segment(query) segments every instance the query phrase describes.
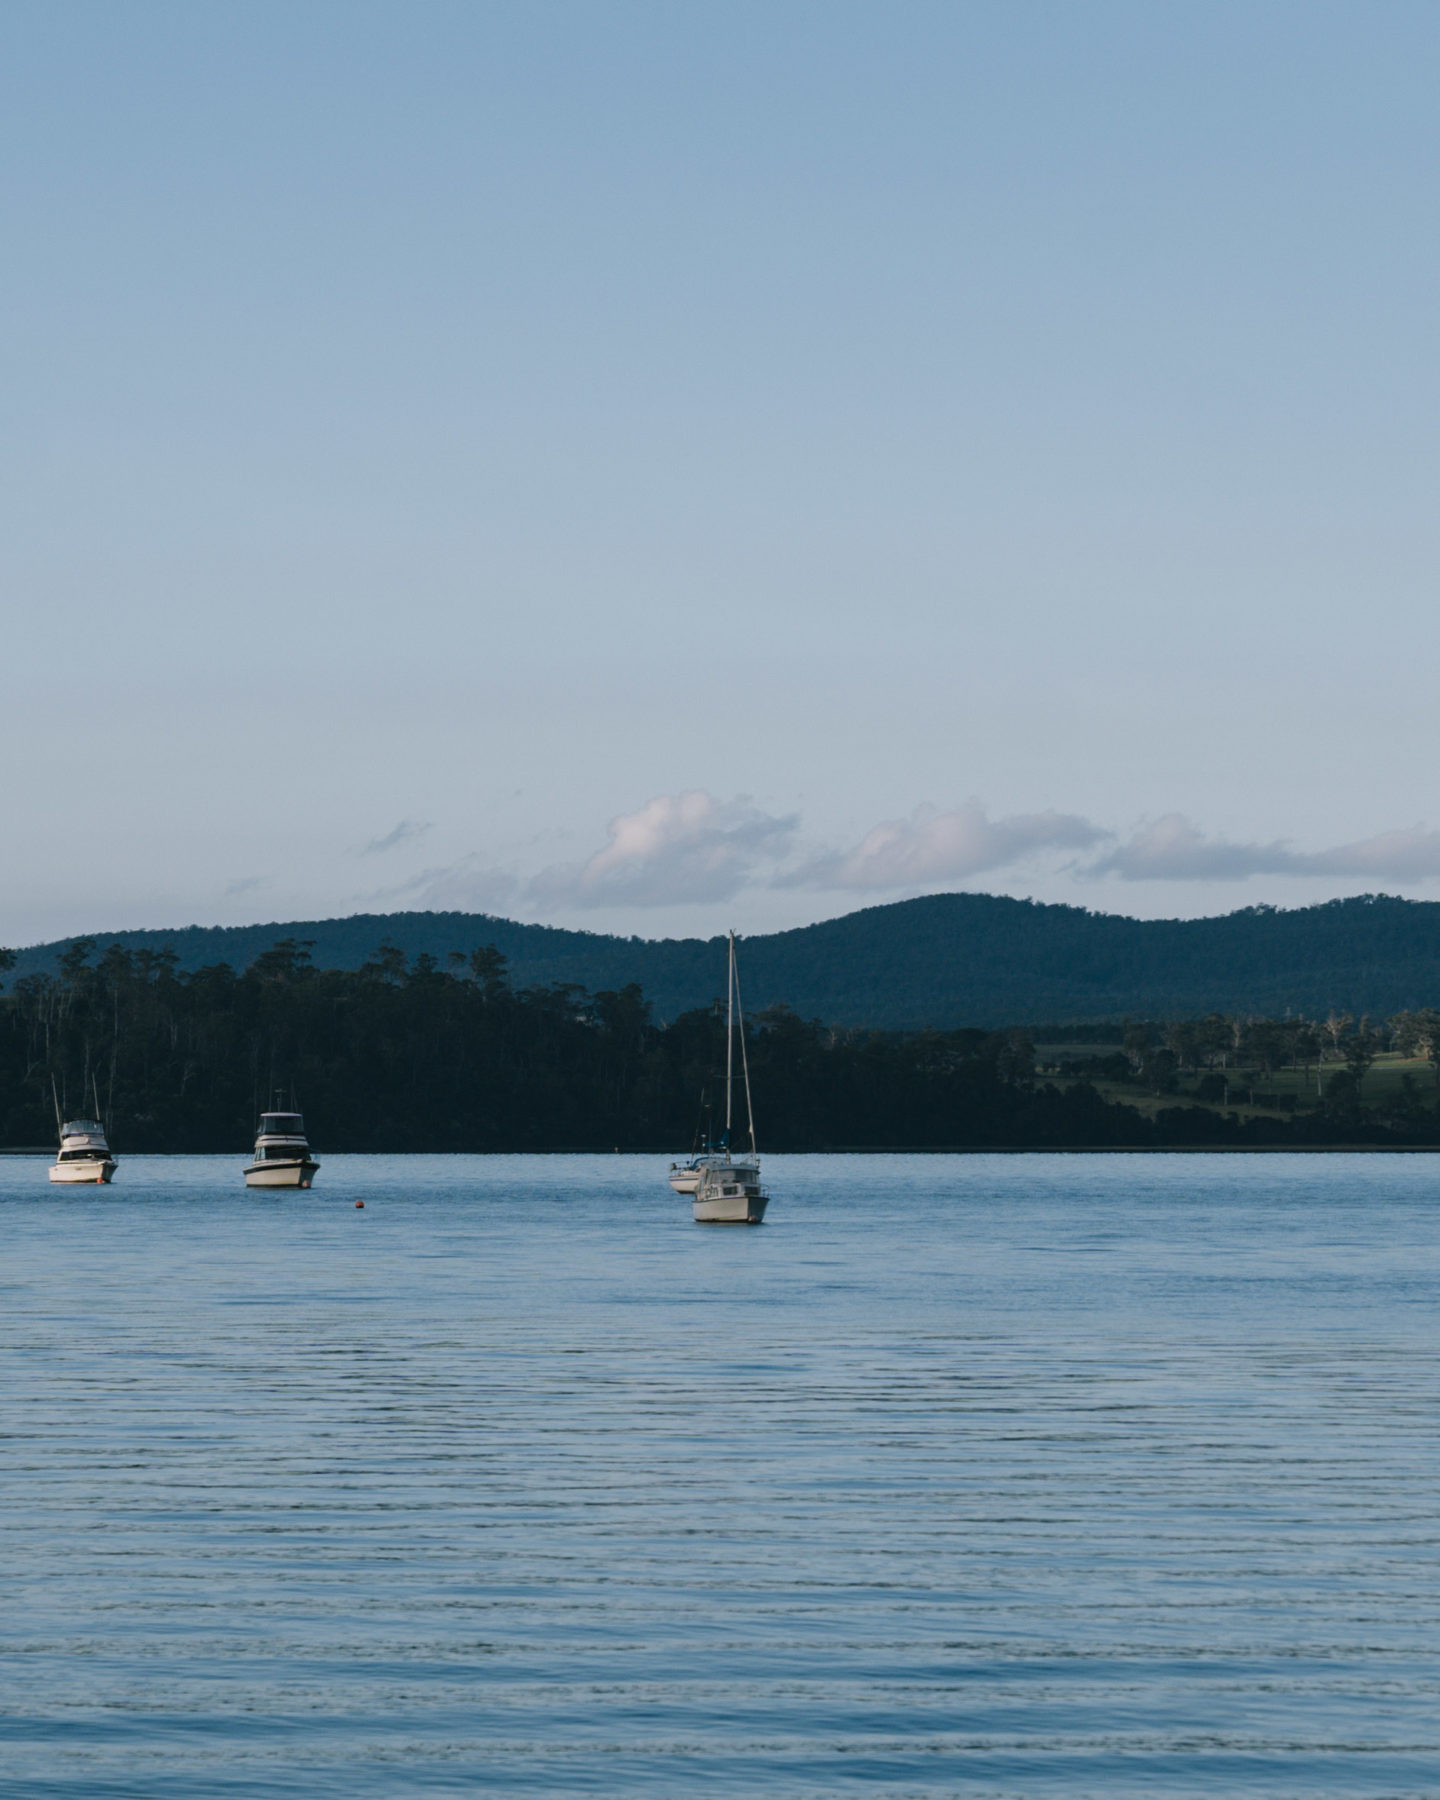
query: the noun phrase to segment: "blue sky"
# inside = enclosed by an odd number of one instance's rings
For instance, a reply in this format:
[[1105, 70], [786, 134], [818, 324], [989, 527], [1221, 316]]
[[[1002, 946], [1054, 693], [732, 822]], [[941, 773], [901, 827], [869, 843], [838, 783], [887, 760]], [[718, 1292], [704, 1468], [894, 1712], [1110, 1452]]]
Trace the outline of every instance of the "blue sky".
[[1440, 897], [1437, 513], [1440, 11], [1426, 4], [871, 4], [90, 4], [13, 1], [1, 12], [0, 578], [7, 601], [1, 942], [83, 930], [451, 905], [644, 934], [768, 929], [911, 893], [966, 886], [1157, 916], [1377, 890]]

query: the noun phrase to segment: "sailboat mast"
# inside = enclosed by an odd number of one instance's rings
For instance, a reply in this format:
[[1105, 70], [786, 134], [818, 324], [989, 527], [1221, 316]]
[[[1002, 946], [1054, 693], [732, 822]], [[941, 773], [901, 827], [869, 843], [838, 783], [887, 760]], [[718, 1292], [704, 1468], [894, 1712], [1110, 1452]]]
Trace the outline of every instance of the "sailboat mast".
[[726, 1081], [725, 1142], [729, 1148], [732, 1117], [734, 1001], [735, 993], [735, 945], [733, 929], [729, 934], [727, 985], [727, 1058]]

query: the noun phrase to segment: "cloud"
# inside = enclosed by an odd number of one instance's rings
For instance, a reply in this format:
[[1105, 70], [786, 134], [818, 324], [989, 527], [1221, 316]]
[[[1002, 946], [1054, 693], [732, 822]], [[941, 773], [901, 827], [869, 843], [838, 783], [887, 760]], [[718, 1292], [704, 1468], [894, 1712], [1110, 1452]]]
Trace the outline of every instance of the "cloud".
[[907, 819], [883, 821], [850, 850], [826, 852], [777, 878], [776, 885], [839, 889], [880, 889], [922, 886], [963, 879], [1011, 864], [1038, 851], [1088, 849], [1110, 835], [1082, 817], [1049, 811], [990, 820], [979, 802], [971, 801], [950, 811], [920, 808]]
[[765, 813], [743, 796], [723, 803], [702, 790], [655, 797], [636, 811], [610, 820], [606, 845], [583, 863], [550, 866], [528, 883], [527, 895], [537, 903], [592, 907], [614, 904], [649, 906], [725, 900], [750, 883], [759, 871], [784, 857], [792, 847], [798, 820]]
[[433, 828], [430, 821], [403, 819], [384, 837], [372, 840], [364, 846], [360, 853], [366, 855], [383, 853], [416, 840]]
[[1440, 876], [1440, 832], [1417, 825], [1315, 852], [1296, 852], [1285, 841], [1243, 842], [1207, 836], [1183, 814], [1170, 813], [1145, 826], [1087, 868], [1087, 874], [1115, 874], [1126, 880], [1237, 881], [1258, 875], [1317, 876], [1414, 880]]
[[[804, 851], [797, 816], [769, 814], [744, 795], [724, 802], [702, 789], [657, 796], [609, 821], [605, 843], [585, 860], [550, 865], [528, 878], [494, 866], [479, 851], [446, 866], [427, 868], [396, 886], [355, 898], [366, 904], [530, 916], [576, 909], [673, 906], [725, 902], [745, 889], [801, 889], [895, 894], [960, 884], [1043, 857], [1082, 878], [1114, 877], [1127, 882], [1243, 882], [1253, 877], [1413, 882], [1440, 877], [1440, 831], [1418, 825], [1315, 851], [1296, 850], [1288, 840], [1237, 840], [1206, 834], [1184, 814], [1170, 812], [1122, 838], [1082, 816], [1051, 810], [992, 818], [977, 800], [946, 810], [929, 807], [877, 824], [849, 847]], [[428, 828], [403, 820], [374, 850], [392, 848]], [[247, 892], [267, 879], [254, 877], [232, 884], [231, 893]]]
[[231, 898], [253, 892], [269, 884], [273, 878], [267, 877], [250, 876], [235, 879], [228, 883], [224, 893]]
[[1420, 879], [1440, 875], [1440, 831], [1418, 826], [1395, 830], [1301, 858], [1309, 873], [1364, 877], [1372, 875], [1401, 880]]

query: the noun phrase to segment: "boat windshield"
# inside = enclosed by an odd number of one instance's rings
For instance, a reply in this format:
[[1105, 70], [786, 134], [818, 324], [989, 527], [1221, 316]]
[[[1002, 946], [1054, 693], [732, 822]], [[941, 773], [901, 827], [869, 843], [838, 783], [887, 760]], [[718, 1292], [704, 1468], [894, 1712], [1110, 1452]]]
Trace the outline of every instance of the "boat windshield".
[[103, 1127], [99, 1122], [91, 1119], [77, 1119], [61, 1124], [60, 1135], [64, 1137], [84, 1135], [103, 1135]]
[[287, 1113], [283, 1114], [270, 1113], [261, 1116], [260, 1125], [260, 1135], [271, 1135], [294, 1136], [303, 1135], [303, 1117], [298, 1114]]

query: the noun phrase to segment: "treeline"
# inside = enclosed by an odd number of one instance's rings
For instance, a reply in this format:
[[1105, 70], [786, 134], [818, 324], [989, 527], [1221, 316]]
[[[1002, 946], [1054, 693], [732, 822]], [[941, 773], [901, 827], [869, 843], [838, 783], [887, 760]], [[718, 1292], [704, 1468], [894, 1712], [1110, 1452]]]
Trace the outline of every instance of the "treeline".
[[[446, 1151], [688, 1148], [721, 1116], [725, 1019], [710, 1006], [657, 1025], [637, 984], [593, 993], [568, 983], [517, 989], [494, 946], [412, 958], [386, 943], [357, 971], [315, 969], [306, 942], [282, 939], [240, 972], [225, 963], [181, 972], [172, 953], [77, 939], [54, 974], [28, 974], [0, 998], [0, 1144], [52, 1142], [55, 1104], [68, 1115], [100, 1108], [117, 1151], [244, 1151], [259, 1113], [279, 1091], [303, 1108], [317, 1151]], [[1314, 1106], [1292, 1117], [1245, 1118], [1196, 1103], [1140, 1109], [1101, 1096], [1095, 1080], [1115, 1080], [1180, 1101], [1184, 1077], [1238, 1079], [1248, 1054], [1260, 1070], [1312, 1051], [1298, 1021], [1201, 1021], [1179, 1027], [1130, 1026], [1115, 1054], [1123, 1068], [1037, 1070], [1033, 1041], [1023, 1030], [843, 1031], [773, 1006], [746, 1023], [761, 1149], [1405, 1142], [1439, 1139], [1433, 1103], [1380, 1107], [1365, 1102], [1363, 1069], [1351, 1090], [1335, 1084], [1381, 1038], [1440, 1046], [1440, 1014], [1405, 1015], [1379, 1032], [1344, 1021]]]
[[[746, 993], [757, 1007], [780, 1002], [832, 1024], [903, 1030], [1024, 1024], [1038, 1033], [1045, 1023], [1196, 1018], [1210, 1012], [1323, 1017], [1332, 1006], [1381, 1018], [1440, 993], [1440, 903], [1368, 895], [1285, 912], [1261, 905], [1211, 919], [1141, 920], [984, 894], [941, 894], [881, 905], [792, 930], [748, 937], [744, 949]], [[278, 938], [312, 942], [316, 967], [357, 971], [387, 936], [413, 961], [428, 953], [444, 968], [451, 949], [493, 943], [506, 957], [517, 990], [571, 982], [597, 993], [640, 983], [659, 1021], [705, 1005], [723, 985], [725, 940], [623, 938], [463, 913], [402, 913], [280, 924], [106, 934], [131, 952], [175, 950], [178, 970], [192, 972], [223, 962], [245, 969]], [[56, 974], [74, 939], [22, 951], [15, 975]]]

